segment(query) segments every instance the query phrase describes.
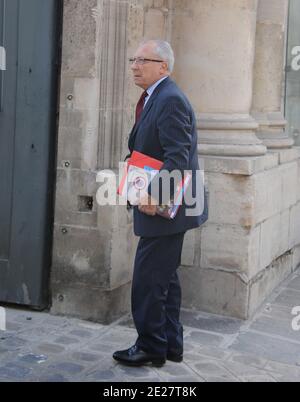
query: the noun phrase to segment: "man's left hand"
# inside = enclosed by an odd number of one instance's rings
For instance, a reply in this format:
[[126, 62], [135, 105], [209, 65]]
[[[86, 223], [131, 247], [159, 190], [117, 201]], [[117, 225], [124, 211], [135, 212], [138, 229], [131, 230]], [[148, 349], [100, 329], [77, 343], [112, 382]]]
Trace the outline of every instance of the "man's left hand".
[[142, 197], [140, 201], [139, 207], [139, 211], [147, 215], [151, 216], [155, 216], [158, 204], [158, 202], [153, 198], [149, 195], [145, 195], [147, 196]]

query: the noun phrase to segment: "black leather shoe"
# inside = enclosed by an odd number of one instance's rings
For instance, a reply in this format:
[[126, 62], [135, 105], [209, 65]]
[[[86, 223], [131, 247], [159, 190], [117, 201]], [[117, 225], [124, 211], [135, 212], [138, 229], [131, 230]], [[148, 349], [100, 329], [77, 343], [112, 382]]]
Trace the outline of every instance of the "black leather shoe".
[[168, 352], [167, 355], [167, 360], [178, 363], [181, 363], [183, 360], [183, 354], [178, 353]]
[[123, 364], [131, 366], [140, 366], [144, 365], [148, 363], [152, 363], [156, 367], [160, 367], [164, 365], [167, 360], [163, 357], [162, 357], [148, 353], [139, 348], [139, 347], [135, 345], [127, 350], [122, 351], [118, 351], [113, 354], [113, 358], [117, 361]]

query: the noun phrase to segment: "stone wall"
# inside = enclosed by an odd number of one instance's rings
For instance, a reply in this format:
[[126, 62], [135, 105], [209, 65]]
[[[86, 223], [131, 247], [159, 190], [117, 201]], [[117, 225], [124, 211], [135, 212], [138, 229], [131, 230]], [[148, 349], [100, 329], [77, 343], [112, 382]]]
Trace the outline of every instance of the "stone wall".
[[[271, 76], [267, 75], [261, 58], [273, 28], [282, 40], [272, 44], [274, 52], [283, 54], [286, 12], [279, 1], [275, 10], [267, 4], [268, 0], [211, 0], [64, 0], [63, 61], [62, 67], [54, 243], [51, 287], [53, 299], [52, 314], [66, 314], [107, 323], [130, 310], [130, 290], [133, 262], [137, 241], [132, 232], [132, 214], [124, 207], [101, 207], [96, 203], [97, 171], [108, 168], [117, 173], [118, 163], [126, 157], [128, 136], [133, 122], [135, 105], [140, 93], [131, 81], [128, 60], [142, 39], [160, 37], [171, 41], [176, 51], [176, 67], [174, 78], [190, 98], [198, 118], [200, 162], [204, 164], [209, 192], [210, 219], [203, 227], [187, 234], [183, 252], [181, 274], [185, 307], [244, 318], [248, 318], [277, 284], [296, 268], [300, 262], [300, 152], [285, 135], [280, 88], [283, 84], [282, 57], [275, 58]], [[276, 80], [270, 108], [266, 110], [266, 97], [272, 81]], [[262, 76], [270, 79], [261, 88], [259, 83]]]
[[[64, 2], [63, 43], [63, 53], [58, 154], [58, 166], [52, 278], [53, 313], [69, 314], [93, 320], [108, 322], [129, 310], [130, 300], [130, 281], [135, 240], [132, 234], [132, 218], [125, 209], [99, 208], [96, 202], [97, 183], [96, 179], [98, 170], [117, 166], [117, 161], [121, 160], [126, 139], [124, 133], [129, 131], [132, 108], [130, 93], [127, 89], [128, 82], [127, 61], [128, 39], [127, 32], [131, 30], [130, 24], [136, 25], [135, 16], [136, 10], [131, 10], [129, 2], [123, 1], [102, 1], [92, 0], [80, 1], [70, 0]], [[117, 260], [116, 255], [122, 245], [124, 250], [123, 261]]]
[[275, 287], [297, 268], [300, 263], [299, 251], [300, 241], [300, 188], [299, 177], [300, 149], [291, 149], [278, 152], [268, 152], [265, 157], [224, 159], [220, 158], [205, 158], [205, 167], [210, 195], [210, 220], [202, 227], [194, 238], [189, 238], [186, 248], [190, 250], [189, 255], [196, 254], [193, 259], [186, 260], [185, 255], [182, 262], [181, 275], [184, 291], [184, 306], [224, 315], [229, 315], [245, 319], [250, 317]]

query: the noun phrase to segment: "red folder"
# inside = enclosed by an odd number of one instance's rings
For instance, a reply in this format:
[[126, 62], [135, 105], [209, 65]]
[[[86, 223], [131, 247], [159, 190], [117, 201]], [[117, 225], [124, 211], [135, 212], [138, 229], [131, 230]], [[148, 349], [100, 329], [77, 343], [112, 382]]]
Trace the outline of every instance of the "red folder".
[[162, 168], [163, 164], [164, 163], [156, 159], [150, 157], [144, 154], [140, 153], [134, 150], [131, 156], [131, 157], [128, 161], [123, 174], [121, 182], [117, 192], [120, 196], [125, 196], [124, 193], [125, 186], [127, 178], [128, 170], [130, 166], [135, 166], [139, 168], [145, 169], [145, 167], [148, 167], [154, 170], [158, 171]]
[[[159, 172], [163, 166], [163, 162], [156, 159], [150, 157], [144, 154], [134, 151], [125, 168], [124, 173], [117, 192], [120, 196], [127, 197], [127, 193], [128, 189], [127, 187], [128, 173], [131, 168], [141, 169], [146, 172], [152, 171], [155, 174]], [[172, 199], [168, 205], [161, 205], [157, 207], [157, 214], [167, 219], [174, 219], [182, 202], [184, 195], [190, 183], [192, 177], [189, 172], [183, 179], [179, 185], [177, 186], [173, 201]]]

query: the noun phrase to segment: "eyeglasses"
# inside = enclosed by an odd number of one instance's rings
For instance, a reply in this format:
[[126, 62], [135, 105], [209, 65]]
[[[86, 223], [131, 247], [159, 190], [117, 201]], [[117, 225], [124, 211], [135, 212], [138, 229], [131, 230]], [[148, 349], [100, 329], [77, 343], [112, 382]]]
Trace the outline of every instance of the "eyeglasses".
[[154, 62], [161, 63], [165, 62], [163, 60], [159, 60], [143, 58], [130, 58], [129, 61], [132, 65], [136, 63], [138, 65], [143, 65], [149, 62]]

